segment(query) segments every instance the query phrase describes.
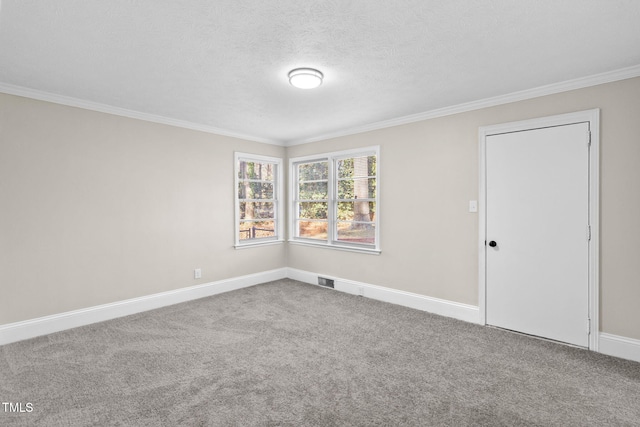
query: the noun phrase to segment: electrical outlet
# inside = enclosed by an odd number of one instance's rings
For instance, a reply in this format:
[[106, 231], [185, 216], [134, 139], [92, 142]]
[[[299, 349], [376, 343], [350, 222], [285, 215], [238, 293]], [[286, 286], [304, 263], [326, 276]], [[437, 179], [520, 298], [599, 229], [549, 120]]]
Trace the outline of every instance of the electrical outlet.
[[198, 268], [194, 270], [194, 279], [200, 279], [202, 276], [202, 270], [199, 268]]
[[360, 286], [357, 288], [358, 296], [364, 296], [364, 288], [361, 286]]

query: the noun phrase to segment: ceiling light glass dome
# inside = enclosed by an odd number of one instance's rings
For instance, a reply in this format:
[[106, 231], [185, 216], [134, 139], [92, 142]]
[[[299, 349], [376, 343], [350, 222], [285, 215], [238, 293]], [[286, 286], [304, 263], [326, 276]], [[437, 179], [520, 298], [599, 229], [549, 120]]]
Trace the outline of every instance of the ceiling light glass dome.
[[296, 88], [305, 89], [311, 89], [319, 87], [322, 83], [324, 75], [319, 71], [314, 69], [308, 68], [298, 68], [289, 72], [288, 76], [290, 84]]

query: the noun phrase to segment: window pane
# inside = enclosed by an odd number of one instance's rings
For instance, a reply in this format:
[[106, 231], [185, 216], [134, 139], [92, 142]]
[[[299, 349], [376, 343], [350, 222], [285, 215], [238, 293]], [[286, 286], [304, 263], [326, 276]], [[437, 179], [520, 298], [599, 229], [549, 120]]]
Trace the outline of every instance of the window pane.
[[238, 178], [243, 179], [256, 179], [268, 181], [274, 181], [275, 169], [276, 165], [272, 163], [265, 163], [249, 161], [240, 161], [239, 164], [238, 174]]
[[273, 199], [274, 189], [273, 183], [258, 182], [254, 182], [240, 181], [238, 188], [238, 199]]
[[328, 225], [327, 221], [298, 221], [298, 237], [310, 238], [314, 239], [327, 240], [327, 233]]
[[313, 182], [309, 183], [299, 183], [299, 200], [320, 200], [328, 198], [328, 182]]
[[240, 221], [239, 240], [247, 240], [254, 239], [271, 237], [275, 237], [275, 221], [261, 221], [257, 222], [249, 221]]
[[298, 165], [298, 177], [299, 181], [310, 181], [317, 180], [328, 179], [328, 162], [325, 161], [323, 162], [304, 163]]
[[338, 222], [337, 227], [337, 239], [340, 241], [354, 243], [375, 244], [375, 227], [374, 223], [360, 223]]
[[338, 174], [338, 178], [352, 178], [361, 177], [376, 176], [376, 156], [370, 156], [349, 158], [338, 160], [337, 164]]
[[319, 239], [329, 246], [349, 245], [351, 247], [363, 246], [368, 248], [377, 247], [375, 236], [377, 227], [377, 149], [372, 147], [356, 152], [317, 154], [316, 160], [292, 159], [292, 170], [294, 184], [291, 202], [295, 211], [291, 221], [295, 221], [292, 238]]
[[360, 202], [354, 201], [356, 202], [339, 202], [337, 216], [338, 220], [353, 221], [360, 221], [364, 222], [375, 221], [375, 202], [370, 202], [366, 201]]
[[358, 199], [375, 198], [376, 190], [376, 178], [361, 178], [359, 179], [347, 179], [338, 181], [338, 199]]
[[251, 219], [275, 218], [274, 213], [274, 203], [270, 202], [240, 202], [240, 220]]
[[328, 203], [324, 202], [303, 202], [299, 203], [299, 207], [298, 218], [311, 219], [328, 219]]

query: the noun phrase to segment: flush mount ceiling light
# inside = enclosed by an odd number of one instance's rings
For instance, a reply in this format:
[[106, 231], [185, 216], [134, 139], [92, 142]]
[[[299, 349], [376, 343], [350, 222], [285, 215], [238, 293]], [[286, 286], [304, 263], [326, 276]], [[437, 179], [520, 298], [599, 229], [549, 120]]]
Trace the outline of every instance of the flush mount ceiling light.
[[288, 76], [290, 84], [296, 88], [305, 89], [312, 89], [318, 87], [322, 84], [323, 78], [323, 74], [319, 71], [314, 69], [308, 68], [298, 68], [289, 72]]

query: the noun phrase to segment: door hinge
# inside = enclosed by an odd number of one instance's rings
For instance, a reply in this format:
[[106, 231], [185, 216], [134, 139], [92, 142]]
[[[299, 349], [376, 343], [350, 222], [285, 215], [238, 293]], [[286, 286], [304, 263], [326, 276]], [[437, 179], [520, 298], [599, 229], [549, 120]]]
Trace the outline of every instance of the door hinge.
[[591, 144], [591, 131], [588, 131], [587, 141], [587, 145], [590, 146]]
[[590, 334], [591, 332], [591, 323], [589, 317], [587, 320], [587, 334]]
[[587, 240], [590, 241], [591, 239], [591, 226], [589, 225], [587, 225]]

